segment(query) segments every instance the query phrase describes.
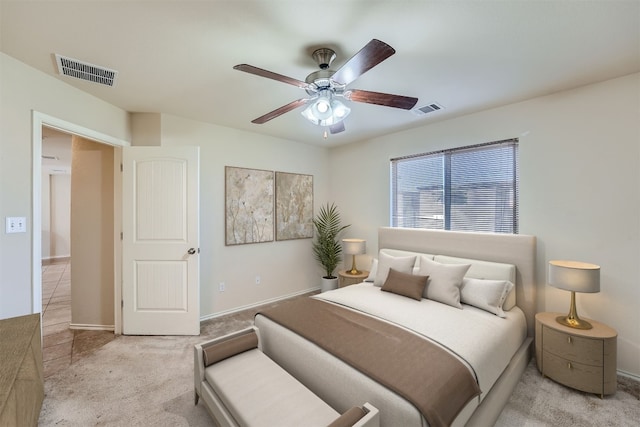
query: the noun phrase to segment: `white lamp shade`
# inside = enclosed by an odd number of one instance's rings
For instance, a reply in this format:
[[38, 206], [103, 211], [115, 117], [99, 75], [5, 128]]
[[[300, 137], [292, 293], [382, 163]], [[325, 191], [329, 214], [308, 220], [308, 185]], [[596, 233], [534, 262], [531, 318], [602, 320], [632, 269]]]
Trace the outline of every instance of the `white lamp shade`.
[[564, 290], [585, 293], [596, 293], [600, 291], [600, 266], [588, 263], [573, 261], [554, 260], [549, 262], [548, 281], [549, 285]]
[[364, 254], [366, 251], [366, 241], [361, 239], [342, 239], [344, 254], [353, 255]]

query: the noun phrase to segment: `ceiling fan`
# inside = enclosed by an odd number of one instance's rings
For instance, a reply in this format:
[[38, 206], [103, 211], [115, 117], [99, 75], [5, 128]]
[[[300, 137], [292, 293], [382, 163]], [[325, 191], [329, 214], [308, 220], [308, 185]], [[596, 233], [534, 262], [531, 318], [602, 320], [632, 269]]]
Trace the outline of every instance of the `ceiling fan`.
[[233, 67], [234, 69], [299, 87], [307, 91], [308, 97], [296, 100], [253, 120], [252, 123], [262, 124], [292, 110], [304, 106], [308, 106], [301, 113], [306, 118], [313, 123], [320, 126], [329, 127], [331, 134], [339, 133], [345, 130], [343, 119], [351, 112], [349, 108], [340, 101], [340, 97], [350, 101], [373, 104], [409, 110], [413, 108], [417, 102], [417, 98], [356, 89], [345, 88], [360, 76], [395, 53], [394, 48], [379, 40], [373, 39], [336, 71], [329, 68], [336, 55], [332, 49], [326, 48], [319, 48], [312, 53], [312, 57], [317, 63], [320, 69], [308, 75], [304, 81], [289, 77], [246, 64], [240, 64]]

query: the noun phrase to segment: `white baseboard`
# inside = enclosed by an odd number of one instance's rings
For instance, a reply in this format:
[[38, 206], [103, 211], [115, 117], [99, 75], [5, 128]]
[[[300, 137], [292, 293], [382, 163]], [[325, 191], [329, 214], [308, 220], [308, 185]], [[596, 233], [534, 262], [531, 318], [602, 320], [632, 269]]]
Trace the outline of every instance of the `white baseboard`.
[[46, 258], [42, 258], [41, 262], [43, 266], [52, 264], [56, 262], [69, 262], [71, 257], [68, 255], [66, 256], [55, 256]]
[[239, 312], [244, 310], [249, 309], [279, 301], [301, 295], [321, 290], [320, 287], [315, 287], [308, 289], [277, 297], [251, 304], [242, 306], [232, 309], [208, 315], [200, 317], [200, 322], [213, 319], [223, 316]]
[[617, 370], [617, 374], [624, 377], [629, 378], [636, 381], [640, 382], [640, 375], [638, 375], [624, 371], [620, 370]]
[[72, 323], [69, 325], [69, 329], [76, 330], [97, 330], [110, 331], [114, 331], [115, 329], [114, 325], [102, 325], [80, 324], [76, 324]]

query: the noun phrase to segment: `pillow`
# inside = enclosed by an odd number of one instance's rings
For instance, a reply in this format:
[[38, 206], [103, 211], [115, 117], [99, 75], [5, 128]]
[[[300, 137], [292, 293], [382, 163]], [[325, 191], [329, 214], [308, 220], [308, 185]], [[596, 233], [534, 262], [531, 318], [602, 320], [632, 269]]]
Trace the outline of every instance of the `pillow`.
[[415, 262], [416, 256], [398, 257], [390, 256], [380, 251], [378, 259], [378, 263], [376, 275], [374, 281], [374, 286], [381, 286], [386, 281], [389, 270], [391, 268], [404, 273], [411, 274]]
[[258, 337], [255, 331], [253, 331], [228, 339], [227, 339], [209, 346], [203, 349], [203, 362], [205, 367], [209, 366], [220, 361], [246, 351], [257, 348], [258, 344]]
[[513, 286], [506, 297], [505, 302], [504, 302], [502, 307], [504, 311], [509, 311], [514, 307], [516, 306], [516, 294], [515, 285], [511, 282], [508, 283], [512, 283]]
[[365, 282], [374, 282], [376, 276], [378, 265], [378, 261], [375, 257], [372, 261], [371, 267], [370, 268], [368, 277], [363, 281]]
[[419, 301], [422, 299], [423, 294], [428, 278], [427, 276], [420, 276], [411, 274], [403, 273], [391, 268], [388, 273], [387, 278], [381, 288], [381, 290], [393, 293], [415, 299]]
[[428, 276], [427, 285], [423, 294], [425, 298], [440, 302], [458, 308], [462, 308], [460, 301], [460, 288], [464, 276], [471, 264], [442, 264], [431, 260], [423, 256], [421, 257], [419, 274], [423, 276]]
[[358, 407], [352, 407], [347, 411], [327, 426], [330, 427], [351, 427], [362, 418], [367, 414], [362, 408]]
[[471, 278], [464, 278], [460, 291], [460, 298], [461, 302], [471, 305], [497, 315], [503, 318], [506, 316], [503, 310], [503, 305], [514, 286], [512, 282], [505, 280], [487, 280]]
[[[446, 264], [471, 264], [471, 266], [465, 275], [468, 278], [495, 280], [507, 280], [514, 284], [516, 283], [516, 266], [512, 264], [499, 263], [495, 262], [446, 256], [444, 255], [438, 255], [432, 260]], [[516, 292], [514, 286], [507, 296], [505, 301], [502, 307], [504, 311], [510, 311], [516, 304]]]

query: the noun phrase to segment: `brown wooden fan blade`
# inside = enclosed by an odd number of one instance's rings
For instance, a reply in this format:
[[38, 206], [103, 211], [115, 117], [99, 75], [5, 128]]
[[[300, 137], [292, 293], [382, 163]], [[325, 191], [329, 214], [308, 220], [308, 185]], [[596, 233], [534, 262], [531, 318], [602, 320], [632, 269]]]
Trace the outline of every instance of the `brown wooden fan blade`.
[[345, 92], [344, 97], [349, 100], [353, 101], [373, 104], [409, 110], [413, 108], [419, 99], [417, 98], [369, 91], [354, 89]]
[[310, 101], [310, 99], [299, 99], [283, 106], [264, 115], [253, 120], [252, 119], [252, 123], [258, 124], [262, 124], [292, 110], [304, 105]]
[[345, 131], [344, 121], [340, 121], [340, 122], [330, 126], [330, 133], [332, 134], [336, 134]]
[[347, 85], [363, 74], [389, 57], [393, 55], [395, 51], [392, 47], [377, 39], [373, 39], [343, 65], [333, 74], [332, 79], [341, 84]]
[[289, 77], [269, 71], [256, 67], [246, 64], [240, 64], [233, 67], [236, 70], [242, 71], [259, 76], [272, 79], [278, 81], [299, 87], [305, 89], [309, 88], [309, 84], [305, 82]]

